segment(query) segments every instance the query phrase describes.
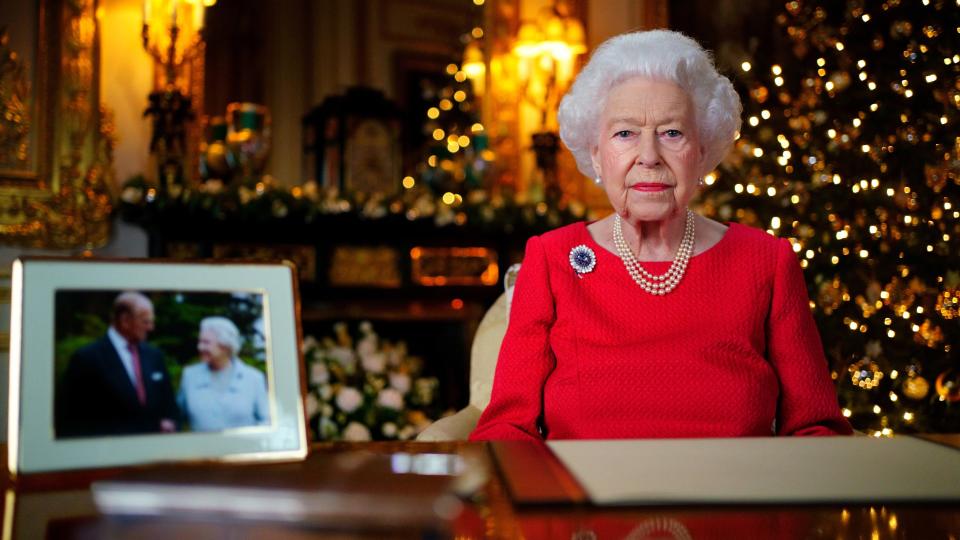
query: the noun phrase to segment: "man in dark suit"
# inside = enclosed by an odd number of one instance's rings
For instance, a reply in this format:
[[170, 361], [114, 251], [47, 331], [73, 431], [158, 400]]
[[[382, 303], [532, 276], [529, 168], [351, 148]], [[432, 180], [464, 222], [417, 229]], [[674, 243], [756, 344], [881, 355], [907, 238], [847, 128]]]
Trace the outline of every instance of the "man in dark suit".
[[92, 343], [77, 350], [71, 358], [60, 386], [55, 409], [56, 438], [171, 432], [176, 431], [176, 420], [179, 416], [169, 375], [160, 351], [146, 343], [147, 336], [154, 327], [154, 313], [152, 303], [145, 295], [135, 292], [124, 292], [114, 300], [112, 323], [106, 334]]

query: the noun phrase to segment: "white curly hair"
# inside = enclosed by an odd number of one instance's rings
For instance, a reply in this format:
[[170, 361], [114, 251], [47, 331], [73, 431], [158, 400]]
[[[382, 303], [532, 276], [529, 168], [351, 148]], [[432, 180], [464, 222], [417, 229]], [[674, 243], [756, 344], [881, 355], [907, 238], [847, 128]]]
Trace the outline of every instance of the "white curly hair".
[[618, 35], [606, 41], [598, 47], [561, 102], [558, 113], [561, 139], [575, 157], [579, 170], [590, 178], [596, 177], [591, 158], [591, 151], [598, 143], [598, 122], [610, 90], [624, 80], [636, 76], [667, 80], [676, 84], [690, 95], [694, 107], [700, 142], [704, 149], [704, 155], [699, 175], [706, 174], [717, 166], [729, 150], [741, 125], [742, 104], [729, 79], [718, 73], [709, 54], [694, 40], [678, 32], [666, 30], [650, 30]]
[[242, 339], [238, 328], [232, 321], [225, 317], [213, 316], [202, 319], [200, 323], [200, 331], [209, 330], [213, 333], [218, 343], [227, 348], [230, 352], [231, 357], [236, 356], [242, 345]]

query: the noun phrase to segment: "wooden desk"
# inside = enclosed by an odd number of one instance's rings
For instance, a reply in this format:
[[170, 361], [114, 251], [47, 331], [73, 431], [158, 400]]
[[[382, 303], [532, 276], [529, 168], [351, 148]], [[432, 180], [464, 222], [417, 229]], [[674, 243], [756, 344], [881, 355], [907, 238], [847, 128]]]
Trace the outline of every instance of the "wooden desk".
[[[90, 481], [115, 475], [119, 471], [99, 471], [64, 475], [42, 481], [27, 481], [16, 487], [6, 480], [7, 495], [4, 500], [4, 539], [65, 538], [256, 538], [285, 539], [330, 538], [507, 538], [588, 540], [592, 539], [657, 538], [695, 539], [708, 538], [956, 538], [960, 531], [960, 505], [938, 506], [904, 505], [870, 506], [821, 506], [617, 508], [597, 508], [586, 505], [569, 506], [515, 507], [495, 472], [446, 531], [371, 531], [366, 533], [350, 531], [327, 531], [291, 525], [267, 523], [228, 523], [210, 520], [111, 519], [98, 515], [89, 489]], [[467, 450], [483, 451], [481, 444], [450, 442], [446, 443], [337, 443], [317, 445], [310, 459], [322, 457], [323, 453], [361, 448], [378, 452], [461, 452]], [[937, 441], [960, 447], [960, 436], [936, 436]]]

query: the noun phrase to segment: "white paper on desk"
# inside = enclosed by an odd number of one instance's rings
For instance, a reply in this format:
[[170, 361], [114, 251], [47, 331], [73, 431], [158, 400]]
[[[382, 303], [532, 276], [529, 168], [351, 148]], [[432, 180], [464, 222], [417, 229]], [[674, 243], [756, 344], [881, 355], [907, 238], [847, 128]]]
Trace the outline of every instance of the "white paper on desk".
[[569, 441], [551, 441], [547, 444], [580, 483], [593, 503], [598, 505], [731, 504], [926, 501], [960, 500], [960, 450], [909, 437], [879, 439], [871, 437], [772, 437], [768, 438]]

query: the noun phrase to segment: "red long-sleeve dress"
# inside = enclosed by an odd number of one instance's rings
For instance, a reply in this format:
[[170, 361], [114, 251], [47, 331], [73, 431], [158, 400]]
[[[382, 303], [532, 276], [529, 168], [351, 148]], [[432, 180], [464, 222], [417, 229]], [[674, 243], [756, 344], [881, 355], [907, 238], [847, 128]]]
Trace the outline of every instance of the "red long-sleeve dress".
[[[659, 438], [851, 434], [851, 427], [841, 413], [812, 313], [800, 266], [789, 242], [749, 227], [732, 223], [717, 245], [691, 258], [684, 277], [673, 291], [660, 297], [645, 292], [632, 280], [619, 257], [597, 245], [582, 221], [530, 239], [517, 281], [507, 331], [499, 355], [490, 404], [483, 413], [470, 439], [539, 439], [538, 418], [548, 439]], [[593, 271], [578, 276], [568, 259], [571, 249], [583, 243], [597, 255]], [[655, 275], [666, 271], [670, 262], [653, 262], [643, 266]]]

